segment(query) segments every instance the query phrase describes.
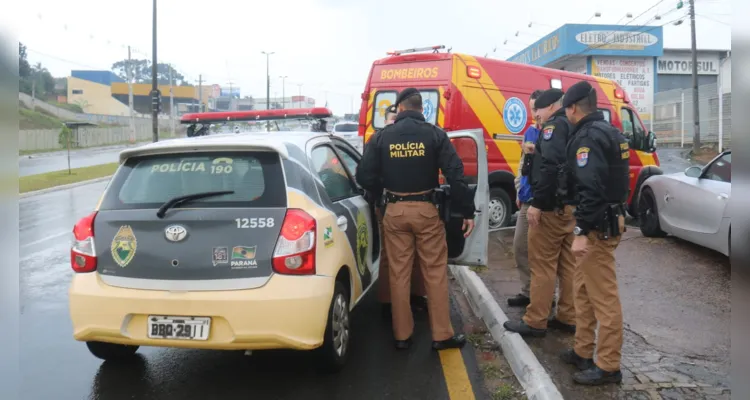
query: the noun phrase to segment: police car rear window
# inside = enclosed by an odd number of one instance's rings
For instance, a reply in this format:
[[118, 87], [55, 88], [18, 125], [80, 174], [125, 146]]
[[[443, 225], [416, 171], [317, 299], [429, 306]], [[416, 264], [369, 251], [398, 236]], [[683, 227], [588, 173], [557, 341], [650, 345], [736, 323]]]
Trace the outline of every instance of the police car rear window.
[[101, 210], [112, 209], [124, 209], [157, 208], [172, 198], [196, 193], [218, 191], [234, 191], [234, 193], [192, 201], [185, 207], [196, 208], [237, 207], [286, 207], [286, 191], [281, 163], [278, 154], [269, 152], [220, 152], [202, 153], [201, 152], [138, 157], [129, 159], [118, 171], [112, 180], [100, 207]]

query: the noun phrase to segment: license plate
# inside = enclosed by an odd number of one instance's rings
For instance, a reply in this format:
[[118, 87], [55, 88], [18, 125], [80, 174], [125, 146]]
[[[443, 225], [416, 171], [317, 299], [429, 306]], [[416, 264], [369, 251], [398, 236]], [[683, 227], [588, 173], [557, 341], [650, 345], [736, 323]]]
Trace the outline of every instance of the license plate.
[[207, 340], [210, 332], [211, 319], [207, 317], [185, 317], [163, 316], [148, 316], [148, 338], [165, 339], [196, 340]]

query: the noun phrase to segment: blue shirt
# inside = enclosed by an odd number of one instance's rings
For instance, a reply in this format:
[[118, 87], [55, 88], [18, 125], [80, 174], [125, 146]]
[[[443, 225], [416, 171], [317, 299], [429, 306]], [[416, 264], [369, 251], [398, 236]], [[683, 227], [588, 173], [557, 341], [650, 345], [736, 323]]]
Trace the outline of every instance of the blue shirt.
[[[519, 200], [523, 203], [529, 203], [533, 195], [531, 186], [528, 176], [521, 176], [520, 187], [518, 195]], [[531, 124], [524, 134], [524, 142], [529, 142], [536, 143], [540, 130]], [[524, 156], [532, 156], [528, 154]]]

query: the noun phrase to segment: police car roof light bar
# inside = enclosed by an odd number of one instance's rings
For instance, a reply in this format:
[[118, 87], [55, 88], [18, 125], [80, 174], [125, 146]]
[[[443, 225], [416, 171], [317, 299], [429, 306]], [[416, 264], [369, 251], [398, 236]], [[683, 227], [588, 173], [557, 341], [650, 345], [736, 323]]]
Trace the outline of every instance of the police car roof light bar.
[[184, 114], [181, 118], [180, 123], [185, 124], [238, 121], [265, 121], [291, 119], [317, 119], [330, 118], [334, 115], [328, 108], [322, 107], [314, 108], [294, 109], [255, 110], [245, 111], [209, 112]]
[[428, 51], [433, 51], [433, 53], [438, 53], [440, 49], [445, 49], [445, 45], [438, 45], [436, 46], [426, 47], [420, 48], [416, 48], [394, 51], [389, 52], [386, 54], [395, 56], [398, 55], [413, 53]]

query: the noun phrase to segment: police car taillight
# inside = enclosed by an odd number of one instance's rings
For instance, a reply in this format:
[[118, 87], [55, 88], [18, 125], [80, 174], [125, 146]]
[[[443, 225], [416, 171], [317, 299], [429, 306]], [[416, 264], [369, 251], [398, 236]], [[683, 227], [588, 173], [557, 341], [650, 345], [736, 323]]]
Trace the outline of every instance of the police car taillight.
[[272, 264], [274, 271], [280, 274], [299, 275], [312, 275], [316, 273], [315, 260], [316, 232], [316, 222], [314, 218], [304, 211], [299, 209], [288, 209], [275, 247]]
[[97, 213], [95, 212], [79, 220], [73, 229], [73, 239], [71, 247], [71, 265], [73, 270], [78, 273], [94, 272], [97, 267], [97, 260], [94, 241], [94, 221]]

